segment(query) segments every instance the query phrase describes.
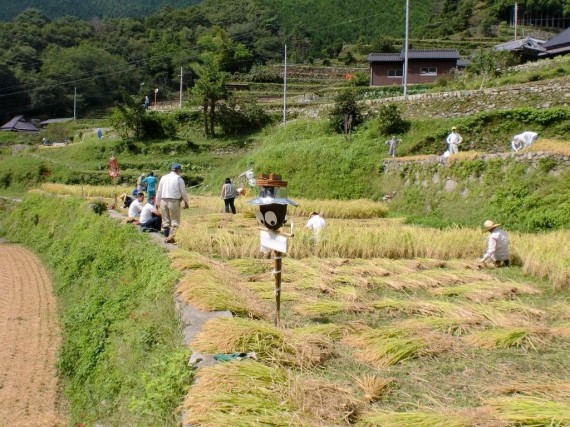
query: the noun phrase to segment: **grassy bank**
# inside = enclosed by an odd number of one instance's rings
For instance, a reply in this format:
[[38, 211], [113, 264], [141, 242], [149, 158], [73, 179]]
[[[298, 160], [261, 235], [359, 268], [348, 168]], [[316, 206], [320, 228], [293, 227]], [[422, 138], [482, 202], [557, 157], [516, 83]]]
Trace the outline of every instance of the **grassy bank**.
[[59, 371], [69, 404], [70, 418], [73, 424], [93, 425], [98, 422], [104, 425], [150, 425], [173, 426], [178, 424], [176, 410], [192, 375], [186, 365], [188, 353], [181, 345], [181, 333], [172, 298], [173, 286], [178, 276], [170, 267], [168, 258], [163, 251], [131, 227], [122, 226], [105, 215], [97, 216], [82, 200], [34, 194], [16, 206], [2, 226], [7, 238], [29, 247], [40, 255], [52, 274], [54, 290], [59, 300], [64, 342], [59, 355]]

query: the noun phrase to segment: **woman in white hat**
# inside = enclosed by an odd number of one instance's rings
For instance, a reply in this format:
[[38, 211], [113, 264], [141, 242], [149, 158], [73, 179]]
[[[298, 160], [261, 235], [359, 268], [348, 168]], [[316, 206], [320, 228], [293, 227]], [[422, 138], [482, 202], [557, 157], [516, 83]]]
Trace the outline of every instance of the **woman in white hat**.
[[500, 228], [500, 224], [490, 220], [486, 220], [483, 226], [485, 231], [490, 233], [488, 239], [487, 250], [479, 262], [485, 263], [490, 260], [494, 262], [496, 266], [509, 266], [509, 239], [507, 233]]

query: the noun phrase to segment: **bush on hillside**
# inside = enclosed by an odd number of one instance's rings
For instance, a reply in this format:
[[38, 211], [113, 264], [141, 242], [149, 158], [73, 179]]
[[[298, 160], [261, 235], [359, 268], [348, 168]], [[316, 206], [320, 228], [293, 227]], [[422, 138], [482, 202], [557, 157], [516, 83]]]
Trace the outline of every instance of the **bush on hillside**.
[[217, 120], [225, 135], [230, 135], [235, 136], [250, 133], [258, 130], [270, 123], [270, 118], [259, 104], [252, 98], [238, 101], [234, 98], [230, 98], [226, 103], [221, 104], [218, 110]]
[[390, 104], [386, 105], [382, 105], [379, 110], [378, 117], [378, 125], [379, 131], [382, 135], [401, 134], [407, 133], [411, 127], [411, 122], [403, 119], [400, 110], [396, 104]]
[[345, 135], [345, 138], [349, 139], [353, 131], [363, 120], [361, 108], [357, 102], [356, 92], [352, 89], [348, 89], [338, 93], [335, 97], [334, 101], [335, 103], [333, 108], [329, 115], [329, 120], [330, 126], [334, 131]]

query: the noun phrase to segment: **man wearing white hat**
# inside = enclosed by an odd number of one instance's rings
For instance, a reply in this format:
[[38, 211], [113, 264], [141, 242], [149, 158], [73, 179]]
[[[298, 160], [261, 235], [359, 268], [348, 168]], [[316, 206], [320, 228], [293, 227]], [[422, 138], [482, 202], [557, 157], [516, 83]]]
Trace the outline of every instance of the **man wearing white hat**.
[[509, 266], [509, 239], [507, 233], [500, 228], [500, 224], [490, 220], [486, 220], [484, 223], [484, 230], [490, 233], [488, 239], [487, 250], [481, 259], [480, 262], [486, 263], [488, 261], [493, 261], [496, 266]]
[[457, 131], [457, 127], [452, 127], [451, 132], [448, 136], [446, 140], [446, 141], [448, 145], [448, 151], [450, 155], [455, 154], [458, 152], [458, 145], [464, 140], [461, 136]]

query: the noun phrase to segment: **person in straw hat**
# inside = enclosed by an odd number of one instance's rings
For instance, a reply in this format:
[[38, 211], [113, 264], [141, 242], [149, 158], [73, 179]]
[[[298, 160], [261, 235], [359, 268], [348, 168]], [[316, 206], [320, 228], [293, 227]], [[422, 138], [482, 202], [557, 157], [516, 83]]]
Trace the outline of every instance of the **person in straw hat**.
[[500, 224], [490, 220], [486, 220], [483, 225], [484, 231], [489, 232], [487, 250], [479, 262], [485, 263], [488, 261], [494, 262], [496, 266], [509, 266], [509, 239], [507, 234], [504, 230], [500, 228]]
[[461, 136], [457, 131], [457, 127], [452, 127], [451, 132], [448, 136], [446, 140], [446, 141], [448, 145], [448, 151], [450, 155], [455, 154], [458, 152], [458, 145], [464, 140]]

